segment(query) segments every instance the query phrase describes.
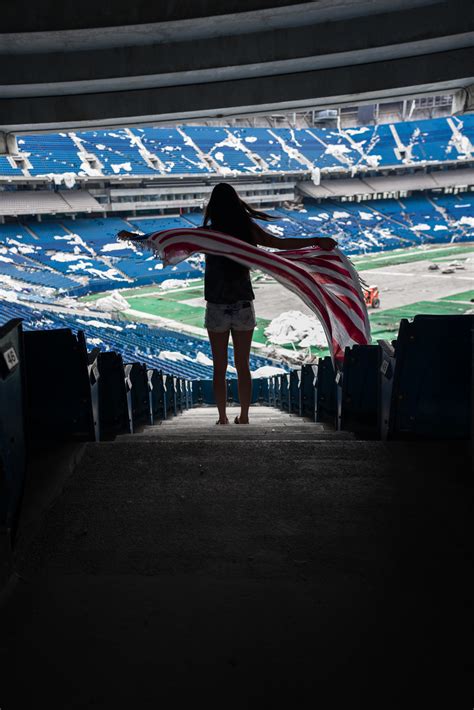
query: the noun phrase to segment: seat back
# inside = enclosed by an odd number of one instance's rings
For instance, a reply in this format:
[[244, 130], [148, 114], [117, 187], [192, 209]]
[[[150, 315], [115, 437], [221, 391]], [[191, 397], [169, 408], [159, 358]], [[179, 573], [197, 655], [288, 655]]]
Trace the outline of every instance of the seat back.
[[335, 372], [331, 357], [327, 356], [319, 360], [318, 367], [317, 386], [316, 421], [323, 422], [336, 426], [337, 414], [337, 387], [335, 379]]
[[341, 417], [341, 429], [354, 432], [361, 436], [373, 438], [380, 438], [380, 418], [379, 414], [380, 400], [380, 372], [381, 351], [379, 345], [355, 345], [351, 348], [346, 348], [344, 360], [342, 388]]
[[[7, 550], [13, 546], [20, 512], [25, 480], [26, 457], [25, 436], [25, 370], [22, 325], [20, 319], [12, 319], [0, 328], [0, 401], [2, 405], [0, 409], [0, 531], [5, 537], [2, 546], [6, 545]], [[3, 565], [6, 561], [0, 560]]]
[[101, 440], [109, 440], [120, 434], [130, 433], [130, 424], [123, 364], [121, 355], [115, 352], [100, 352], [97, 357], [97, 366], [99, 374], [98, 385], [99, 415], [99, 434]]
[[150, 422], [150, 416], [151, 418], [147, 370], [145, 365], [137, 362], [129, 364], [125, 364], [124, 368], [130, 419], [131, 419], [131, 430], [135, 431], [140, 427]]
[[301, 372], [300, 393], [300, 415], [306, 417], [315, 418], [315, 401], [316, 391], [317, 365], [306, 364], [302, 366]]
[[426, 439], [468, 439], [472, 432], [472, 352], [474, 316], [470, 315], [451, 316], [417, 315], [412, 322], [402, 319], [395, 348], [396, 356], [390, 412], [389, 438]]
[[30, 441], [77, 440], [95, 440], [88, 366], [88, 357], [84, 335], [81, 330], [75, 336], [69, 328], [55, 330], [31, 331], [24, 333], [27, 393], [28, 437]]

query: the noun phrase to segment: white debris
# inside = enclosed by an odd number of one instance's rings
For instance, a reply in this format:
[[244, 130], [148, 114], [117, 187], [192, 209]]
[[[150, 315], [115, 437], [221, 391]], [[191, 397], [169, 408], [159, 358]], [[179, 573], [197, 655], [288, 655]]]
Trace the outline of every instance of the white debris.
[[370, 220], [374, 219], [374, 214], [372, 213], [361, 211], [359, 211], [359, 216], [364, 220]]
[[132, 170], [131, 163], [129, 162], [124, 162], [126, 163], [116, 164], [111, 164], [110, 166], [115, 174], [119, 173], [122, 169], [123, 170], [127, 172], [131, 172]]
[[209, 366], [213, 366], [213, 360], [204, 353], [200, 351], [196, 354], [195, 362], [204, 365]]
[[193, 361], [193, 358], [178, 351], [170, 351], [162, 350], [158, 355], [159, 359], [169, 360], [177, 362], [182, 361]]
[[266, 226], [266, 230], [278, 236], [282, 236], [284, 233], [284, 228], [281, 226], [273, 224], [269, 224], [267, 225]]
[[106, 321], [93, 320], [89, 320], [77, 319], [77, 322], [81, 324], [95, 327], [100, 328], [107, 328], [112, 329], [118, 331], [122, 331], [123, 327], [112, 324]]
[[348, 213], [344, 211], [334, 211], [333, 216], [336, 219], [344, 218], [348, 218], [350, 217], [349, 213]]
[[118, 242], [116, 243], [110, 243], [106, 244], [101, 248], [101, 252], [105, 252], [103, 253], [127, 249], [131, 249], [132, 251], [136, 251], [133, 245], [129, 243], [125, 242]]
[[82, 253], [75, 253], [61, 252], [53, 252], [50, 256], [50, 260], [53, 261], [62, 262], [83, 261], [90, 258]]
[[188, 285], [186, 280], [178, 279], [167, 279], [161, 282], [160, 287], [163, 290], [168, 290], [173, 289], [182, 288]]
[[441, 231], [448, 230], [448, 227], [444, 225], [437, 225], [434, 227], [434, 231]]
[[383, 156], [379, 155], [372, 154], [370, 155], [366, 155], [365, 158], [366, 161], [370, 168], [371, 167], [378, 167], [379, 164]]
[[282, 368], [270, 365], [261, 366], [261, 367], [251, 372], [251, 378], [264, 378], [274, 376], [272, 375], [286, 374], [286, 371]]
[[410, 230], [413, 231], [429, 231], [431, 230], [431, 226], [428, 224], [420, 223], [422, 224], [414, 225], [413, 227], [409, 227]]
[[307, 347], [311, 345], [322, 347], [327, 346], [327, 339], [323, 328], [319, 320], [314, 316], [307, 315], [297, 311], [288, 311], [281, 314], [270, 322], [264, 332], [269, 341], [276, 344], [297, 343], [302, 347]]
[[455, 223], [457, 225], [464, 225], [472, 227], [474, 227], [474, 217], [468, 216], [463, 216], [460, 220]]
[[366, 126], [362, 126], [364, 127], [356, 128], [349, 128], [345, 129], [345, 133], [349, 134], [350, 135], [357, 135], [370, 131], [370, 128]]
[[107, 312], [121, 311], [125, 310], [129, 308], [129, 304], [125, 298], [121, 295], [119, 291], [115, 291], [109, 295], [102, 297], [98, 299], [94, 302], [94, 309]]

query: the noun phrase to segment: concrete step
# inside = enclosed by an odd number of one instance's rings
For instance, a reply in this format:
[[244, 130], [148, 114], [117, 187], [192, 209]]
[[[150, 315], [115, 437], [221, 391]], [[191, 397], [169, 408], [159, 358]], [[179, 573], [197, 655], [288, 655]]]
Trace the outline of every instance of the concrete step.
[[[381, 679], [380, 697], [409, 677], [392, 707], [403, 708], [422, 669], [423, 693], [435, 676], [449, 677], [449, 688], [455, 687], [466, 654], [458, 632], [465, 626], [471, 568], [470, 539], [462, 521], [470, 519], [470, 463], [459, 456], [460, 445], [406, 444], [346, 440], [268, 441], [257, 426], [259, 442], [221, 438], [188, 440], [130, 437], [110, 443], [87, 444], [79, 464], [45, 518], [42, 532], [19, 560], [18, 572], [24, 580], [1, 622], [2, 669], [13, 693], [8, 708], [32, 707], [32, 702], [17, 702], [26, 670], [35, 690], [48, 695], [49, 708], [157, 707], [188, 707], [197, 696], [218, 698], [210, 707], [247, 708], [272, 698], [264, 707], [276, 706], [286, 688], [285, 707], [305, 708], [316, 704], [324, 708], [366, 707], [367, 689]], [[342, 679], [351, 696], [344, 703], [333, 700]], [[181, 687], [191, 688], [190, 702], [175, 702]], [[155, 427], [169, 437], [174, 428]], [[234, 426], [219, 431], [239, 431], [245, 427]], [[304, 431], [322, 431], [308, 424]], [[408, 707], [425, 707], [424, 700]]]
[[204, 441], [214, 441], [218, 442], [225, 441], [281, 441], [354, 441], [353, 435], [347, 432], [331, 432], [319, 430], [309, 434], [307, 430], [303, 431], [288, 428], [283, 431], [275, 431], [260, 428], [256, 429], [247, 429], [246, 433], [238, 432], [226, 432], [219, 433], [204, 429], [193, 429], [189, 431], [175, 430], [167, 430], [157, 434], [150, 433], [134, 434], [127, 434], [117, 437], [116, 441], [145, 441], [161, 443], [163, 441], [191, 441], [195, 442]]
[[159, 427], [148, 429], [140, 433], [124, 435], [117, 437], [116, 442], [133, 441], [161, 442], [165, 440], [172, 441], [214, 441], [218, 442], [227, 441], [272, 441], [276, 442], [281, 441], [349, 441], [354, 440], [354, 436], [348, 432], [337, 432], [311, 427], [253, 427], [249, 425], [235, 428], [225, 426], [185, 428]]
[[[184, 420], [178, 417], [163, 421], [154, 425], [163, 428], [184, 428], [200, 426], [208, 427], [215, 426], [217, 419], [217, 414], [213, 417], [198, 417]], [[306, 422], [300, 419], [256, 418], [250, 417], [248, 426], [260, 426], [258, 427], [276, 426], [295, 427], [308, 426], [312, 427], [317, 426], [314, 422]], [[233, 419], [229, 417], [229, 424], [224, 426], [236, 426]]]

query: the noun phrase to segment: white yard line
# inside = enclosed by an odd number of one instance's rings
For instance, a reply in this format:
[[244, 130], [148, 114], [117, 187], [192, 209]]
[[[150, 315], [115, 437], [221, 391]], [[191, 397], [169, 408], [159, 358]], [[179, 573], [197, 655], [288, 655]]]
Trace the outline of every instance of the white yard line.
[[[370, 270], [367, 272], [361, 270], [360, 274], [369, 273], [373, 274], [374, 271], [375, 271], [377, 276], [381, 275], [384, 276], [403, 276], [407, 277], [428, 278], [436, 278], [440, 280], [442, 279], [442, 275], [436, 274], [424, 274], [417, 272], [408, 272], [388, 271], [384, 271], [376, 269], [378, 270]], [[474, 283], [474, 277], [464, 276], [458, 276], [454, 274], [450, 274], [451, 278], [459, 280], [465, 280], [470, 281]]]
[[[462, 243], [449, 243], [439, 247], [428, 248], [424, 249], [420, 247], [418, 250], [412, 250], [408, 253], [405, 252], [408, 250], [393, 250], [397, 253], [386, 253], [375, 255], [371, 254], [354, 256], [350, 257], [356, 266], [359, 261], [365, 261], [369, 260], [375, 263], [380, 260], [396, 259], [404, 256], [408, 258], [417, 255], [426, 255], [427, 260], [432, 255], [440, 251], [444, 251], [447, 249], [470, 246], [469, 243], [464, 242]], [[466, 252], [462, 254], [462, 258], [467, 258], [471, 252]]]
[[195, 284], [195, 285], [183, 287], [182, 288], [174, 289], [161, 290], [144, 293], [139, 293], [126, 296], [127, 299], [138, 298], [142, 297], [155, 296], [165, 296], [165, 295], [193, 290], [201, 284]]

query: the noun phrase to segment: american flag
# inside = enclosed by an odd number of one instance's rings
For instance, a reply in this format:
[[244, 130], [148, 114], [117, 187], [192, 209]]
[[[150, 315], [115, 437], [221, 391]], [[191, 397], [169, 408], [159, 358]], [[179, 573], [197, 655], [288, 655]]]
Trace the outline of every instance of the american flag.
[[272, 277], [301, 298], [320, 320], [327, 336], [329, 348], [335, 364], [342, 363], [345, 348], [357, 344], [369, 344], [371, 339], [368, 314], [358, 274], [349, 260], [338, 248], [326, 251], [314, 246], [292, 250], [271, 252], [227, 234], [206, 228], [177, 228], [134, 237], [132, 241], [152, 250], [163, 262], [164, 266], [177, 264], [195, 253], [215, 254], [228, 257], [252, 269], [259, 269]]

